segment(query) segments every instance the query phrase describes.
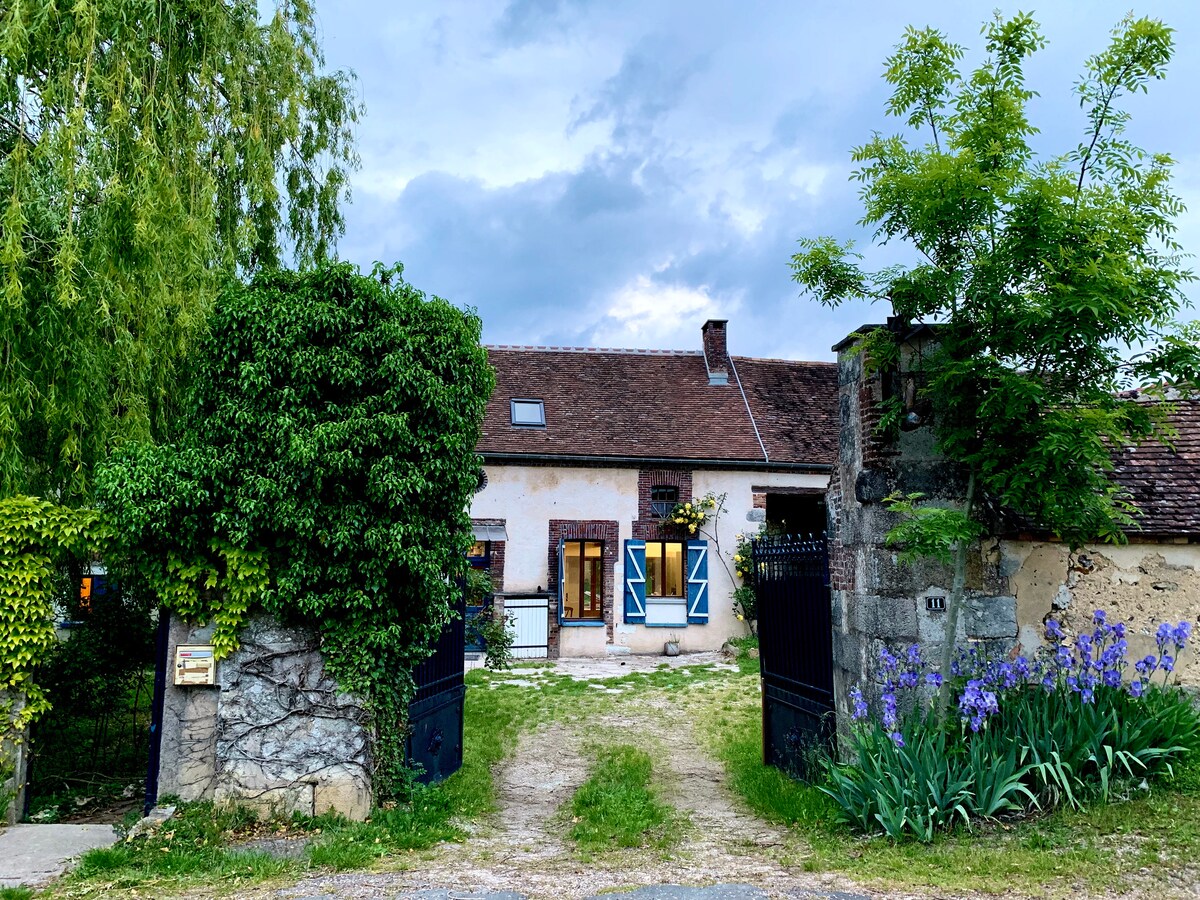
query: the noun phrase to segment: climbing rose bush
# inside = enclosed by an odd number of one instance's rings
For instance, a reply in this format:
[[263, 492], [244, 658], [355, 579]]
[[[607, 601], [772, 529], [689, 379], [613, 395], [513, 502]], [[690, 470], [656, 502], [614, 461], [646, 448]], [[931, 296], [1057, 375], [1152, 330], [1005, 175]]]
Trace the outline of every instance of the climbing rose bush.
[[1112, 799], [1121, 782], [1170, 776], [1175, 762], [1200, 750], [1200, 718], [1188, 695], [1168, 681], [1191, 636], [1191, 623], [1162, 624], [1155, 633], [1157, 652], [1129, 664], [1126, 624], [1109, 622], [1104, 610], [1095, 611], [1091, 631], [1070, 636], [1056, 620], [1046, 622], [1047, 644], [1033, 657], [995, 658], [974, 649], [960, 653], [950, 672], [957, 707], [942, 719], [931, 706], [942, 676], [929, 670], [917, 646], [898, 652], [885, 647], [879, 653], [880, 696], [874, 708], [857, 688], [850, 692], [853, 724], [849, 736], [851, 764], [827, 763], [828, 784], [821, 788], [838, 803], [843, 821], [865, 832], [882, 830], [890, 836], [931, 840], [937, 831], [979, 819]]

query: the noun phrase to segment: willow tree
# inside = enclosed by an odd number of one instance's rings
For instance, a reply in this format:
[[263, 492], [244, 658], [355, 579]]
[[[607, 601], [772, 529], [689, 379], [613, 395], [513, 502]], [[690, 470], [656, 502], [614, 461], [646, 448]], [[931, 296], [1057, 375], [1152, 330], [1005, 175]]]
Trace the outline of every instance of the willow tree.
[[[1187, 302], [1181, 288], [1192, 278], [1175, 237], [1175, 218], [1184, 210], [1170, 183], [1172, 159], [1143, 151], [1126, 140], [1124, 100], [1162, 78], [1173, 51], [1171, 29], [1156, 20], [1127, 18], [1114, 30], [1110, 47], [1089, 59], [1075, 91], [1082, 109], [1080, 143], [1057, 155], [1039, 156], [1030, 140], [1037, 132], [1026, 111], [1034, 92], [1026, 83], [1023, 66], [1045, 43], [1031, 17], [1020, 15], [985, 27], [987, 58], [965, 78], [957, 68], [964, 49], [934, 29], [910, 29], [885, 67], [894, 92], [886, 109], [909, 127], [893, 137], [879, 134], [853, 152], [867, 224], [879, 243], [898, 242], [911, 247], [913, 263], [870, 272], [851, 245], [829, 238], [805, 239], [793, 261], [795, 280], [830, 307], [854, 297], [882, 301], [904, 322], [936, 324], [937, 349], [924, 359], [924, 400], [930, 405], [940, 449], [964, 471], [962, 501], [957, 510], [934, 509], [905, 498], [899, 508], [910, 515], [891, 536], [918, 554], [931, 554], [955, 563], [942, 671], [949, 669], [970, 543], [980, 532], [980, 509], [1006, 509], [1074, 544], [1098, 538], [1120, 541], [1137, 512], [1111, 479], [1112, 449], [1165, 432], [1162, 405], [1127, 402], [1118, 390], [1132, 385], [1194, 385], [1200, 365], [1196, 329], [1177, 329], [1175, 319]], [[885, 365], [899, 356], [892, 333], [882, 329], [867, 337], [868, 352]], [[892, 408], [883, 420], [896, 425], [902, 410]]]
[[29, 492], [73, 504], [88, 498], [93, 465], [120, 441], [162, 438], [169, 428], [177, 365], [202, 326], [221, 281], [233, 274], [273, 267], [289, 255], [301, 262], [327, 257], [344, 226], [338, 204], [348, 195], [347, 172], [356, 165], [352, 129], [359, 112], [350, 74], [326, 71], [309, 1], [281, 0], [270, 20], [261, 19], [255, 0], [78, 0], [60, 3], [18, 1], [0, 4], [0, 496]]

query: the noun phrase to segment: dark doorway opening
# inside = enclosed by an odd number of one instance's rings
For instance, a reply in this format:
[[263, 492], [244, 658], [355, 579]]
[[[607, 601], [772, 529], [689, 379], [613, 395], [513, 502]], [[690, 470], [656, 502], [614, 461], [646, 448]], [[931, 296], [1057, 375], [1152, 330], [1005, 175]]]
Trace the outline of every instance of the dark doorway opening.
[[767, 492], [766, 497], [766, 511], [767, 531], [776, 534], [815, 536], [821, 536], [827, 529], [825, 494], [811, 493], [785, 493]]

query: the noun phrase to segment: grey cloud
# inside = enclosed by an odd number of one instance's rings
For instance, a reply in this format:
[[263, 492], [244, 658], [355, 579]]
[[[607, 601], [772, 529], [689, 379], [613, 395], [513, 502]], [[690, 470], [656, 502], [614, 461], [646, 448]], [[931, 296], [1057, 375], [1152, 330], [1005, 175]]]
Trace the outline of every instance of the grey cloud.
[[587, 0], [510, 0], [493, 27], [496, 38], [504, 45], [511, 48], [518, 48], [533, 42], [560, 35], [568, 29], [573, 15], [587, 6]]
[[624, 55], [618, 71], [604, 82], [591, 99], [577, 98], [577, 106], [581, 108], [570, 124], [571, 131], [589, 123], [611, 119], [613, 123], [612, 137], [616, 146], [625, 146], [649, 135], [665, 114], [676, 107], [686, 92], [690, 80], [708, 66], [708, 54], [680, 56], [678, 41], [663, 35], [652, 35], [642, 39]]

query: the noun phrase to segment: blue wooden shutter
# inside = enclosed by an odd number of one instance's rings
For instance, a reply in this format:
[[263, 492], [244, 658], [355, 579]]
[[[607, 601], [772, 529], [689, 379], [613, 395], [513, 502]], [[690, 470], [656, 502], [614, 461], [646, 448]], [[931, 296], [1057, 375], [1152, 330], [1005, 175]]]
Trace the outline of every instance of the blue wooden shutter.
[[708, 547], [706, 541], [687, 541], [688, 601], [688, 613], [687, 620], [689, 624], [706, 624], [708, 620]]
[[645, 540], [627, 540], [625, 544], [624, 573], [624, 622], [629, 623], [645, 624], [645, 609], [646, 585], [645, 581], [646, 553]]
[[557, 547], [558, 561], [558, 584], [557, 593], [558, 617], [560, 624], [563, 620], [564, 616], [565, 586], [565, 539], [561, 537]]

